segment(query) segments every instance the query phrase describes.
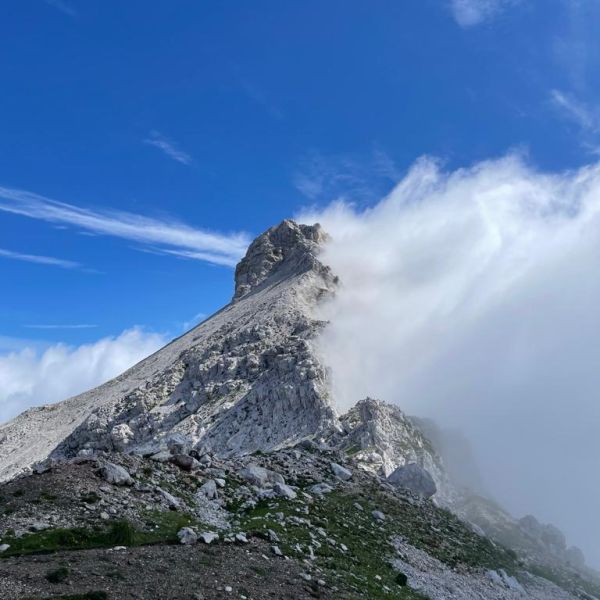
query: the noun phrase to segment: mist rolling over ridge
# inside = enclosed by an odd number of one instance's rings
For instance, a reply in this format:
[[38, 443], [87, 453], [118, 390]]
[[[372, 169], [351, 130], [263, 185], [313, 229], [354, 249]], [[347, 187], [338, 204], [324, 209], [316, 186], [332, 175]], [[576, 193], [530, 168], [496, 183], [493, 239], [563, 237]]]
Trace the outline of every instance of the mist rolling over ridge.
[[341, 278], [341, 287], [333, 300], [322, 306], [322, 318], [332, 321], [319, 341], [319, 349], [332, 370], [335, 395], [342, 410], [368, 394], [397, 404], [407, 413], [432, 418], [441, 425], [461, 429], [473, 446], [487, 490], [518, 517], [531, 513], [564, 529], [570, 542], [583, 548], [591, 566], [600, 566], [600, 522], [597, 517], [600, 493], [597, 471], [600, 441], [597, 434], [600, 423], [598, 352], [600, 348], [600, 269], [600, 165], [595, 163], [575, 171], [553, 174], [538, 172], [517, 154], [448, 173], [433, 159], [419, 159], [389, 195], [371, 208], [361, 210], [339, 199], [323, 210], [307, 211], [300, 218], [305, 222], [319, 221], [331, 236], [321, 259]]

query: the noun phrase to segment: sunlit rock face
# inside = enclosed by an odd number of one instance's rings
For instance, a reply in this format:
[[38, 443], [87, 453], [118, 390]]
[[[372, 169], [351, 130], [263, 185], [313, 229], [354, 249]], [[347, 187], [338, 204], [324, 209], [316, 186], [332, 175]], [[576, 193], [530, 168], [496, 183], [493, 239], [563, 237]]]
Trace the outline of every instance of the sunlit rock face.
[[225, 455], [273, 449], [338, 427], [326, 369], [314, 352], [311, 343], [324, 324], [313, 317], [313, 309], [320, 300], [333, 292], [336, 282], [334, 275], [318, 259], [319, 246], [327, 237], [318, 225], [308, 226], [286, 221], [257, 237], [236, 269], [234, 300], [215, 315], [115, 379], [95, 389], [61, 403], [28, 411], [0, 429], [0, 477], [5, 479], [47, 456], [70, 456], [82, 451], [110, 450], [148, 452], [169, 445], [172, 440], [184, 439], [186, 445], [205, 449]]

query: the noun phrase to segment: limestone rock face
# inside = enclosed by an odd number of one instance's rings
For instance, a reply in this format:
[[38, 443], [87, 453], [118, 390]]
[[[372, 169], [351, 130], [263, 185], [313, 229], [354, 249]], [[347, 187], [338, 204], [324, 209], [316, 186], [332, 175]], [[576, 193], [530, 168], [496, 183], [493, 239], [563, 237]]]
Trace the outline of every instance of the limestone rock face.
[[320, 245], [328, 238], [319, 225], [313, 226], [299, 225], [291, 221], [284, 221], [281, 225], [270, 229], [252, 242], [245, 256], [236, 267], [234, 300], [238, 300], [260, 287], [269, 279], [271, 283], [278, 279], [282, 279], [306, 271], [326, 271], [325, 267], [319, 262], [316, 256]]
[[398, 407], [372, 398], [368, 398], [357, 403], [353, 408], [340, 418], [344, 433], [337, 443], [350, 454], [361, 467], [387, 477], [400, 467], [410, 464], [415, 464], [429, 473], [438, 491], [436, 497], [440, 502], [449, 503], [455, 492], [447, 477], [442, 460], [428, 439]]
[[222, 455], [233, 455], [275, 449], [338, 427], [326, 370], [313, 350], [311, 342], [325, 324], [313, 318], [312, 311], [318, 301], [334, 291], [337, 279], [318, 259], [319, 245], [326, 237], [319, 225], [309, 226], [285, 221], [258, 237], [237, 267], [234, 301], [209, 319], [113, 380], [95, 389], [60, 403], [29, 410], [0, 428], [0, 480], [10, 478], [49, 456], [60, 457], [101, 450], [155, 454], [175, 444], [181, 446], [178, 451], [194, 448], [200, 455], [208, 451]]

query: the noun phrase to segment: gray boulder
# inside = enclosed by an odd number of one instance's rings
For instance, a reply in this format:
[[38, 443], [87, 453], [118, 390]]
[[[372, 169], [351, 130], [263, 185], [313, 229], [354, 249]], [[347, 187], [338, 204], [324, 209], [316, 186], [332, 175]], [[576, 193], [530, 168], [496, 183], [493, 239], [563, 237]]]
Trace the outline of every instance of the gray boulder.
[[387, 481], [396, 487], [402, 489], [407, 490], [423, 498], [429, 498], [435, 494], [437, 490], [436, 484], [429, 472], [415, 463], [413, 463], [399, 467], [388, 477]]
[[295, 499], [297, 497], [297, 493], [289, 486], [285, 484], [277, 483], [273, 487], [273, 491], [279, 496], [291, 500]]
[[200, 468], [200, 463], [196, 459], [191, 456], [187, 454], [176, 454], [171, 457], [171, 461], [184, 471], [191, 471]]
[[192, 529], [188, 527], [184, 527], [178, 531], [177, 536], [181, 544], [190, 545], [196, 543], [197, 539], [197, 535]]
[[217, 485], [214, 480], [208, 480], [199, 489], [198, 493], [204, 496], [210, 500], [216, 499], [218, 496]]
[[313, 485], [309, 487], [307, 491], [312, 494], [318, 495], [322, 495], [333, 491], [333, 487], [332, 487], [326, 483], [319, 483]]
[[335, 476], [344, 481], [346, 481], [352, 478], [352, 472], [348, 469], [336, 463], [332, 462], [330, 466], [332, 471]]
[[250, 464], [241, 470], [239, 474], [240, 476], [251, 484], [259, 488], [272, 487], [275, 483], [285, 484], [284, 478], [279, 474], [254, 464]]
[[133, 486], [134, 481], [126, 469], [123, 467], [110, 462], [105, 462], [102, 466], [100, 472], [101, 476], [108, 482], [114, 485], [121, 486]]

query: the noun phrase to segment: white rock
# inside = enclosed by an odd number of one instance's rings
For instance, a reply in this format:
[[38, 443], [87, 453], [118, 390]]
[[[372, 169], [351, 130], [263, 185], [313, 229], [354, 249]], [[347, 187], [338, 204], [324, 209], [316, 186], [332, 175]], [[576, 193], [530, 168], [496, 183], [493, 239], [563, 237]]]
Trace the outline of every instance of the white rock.
[[273, 487], [273, 491], [279, 496], [287, 499], [292, 500], [297, 498], [297, 494], [289, 485], [279, 483], [275, 483]]
[[218, 498], [217, 483], [213, 480], [208, 480], [201, 486], [198, 492], [200, 494], [211, 500]]
[[181, 508], [181, 500], [177, 498], [165, 490], [157, 486], [155, 489], [160, 495], [167, 503], [170, 508], [177, 510]]
[[178, 531], [177, 536], [181, 544], [188, 545], [195, 544], [198, 538], [196, 532], [192, 529], [188, 527], [184, 527]]
[[313, 494], [317, 495], [321, 495], [329, 493], [333, 491], [333, 487], [326, 483], [319, 483], [313, 485], [309, 487], [307, 491]]
[[274, 545], [271, 548], [272, 552], [277, 556], [283, 556], [283, 554], [279, 547], [280, 546]]
[[237, 533], [235, 536], [235, 541], [242, 544], [247, 544], [248, 542], [248, 540], [245, 533]]
[[108, 482], [114, 485], [121, 486], [133, 486], [134, 481], [127, 470], [121, 466], [107, 461], [103, 463], [100, 471], [103, 478]]
[[10, 548], [10, 545], [8, 544], [1, 544], [0, 547], [0, 553], [4, 553], [6, 551]]
[[348, 469], [336, 463], [332, 462], [330, 465], [332, 471], [335, 476], [344, 481], [346, 481], [352, 478], [352, 472]]
[[264, 488], [277, 483], [281, 484], [285, 484], [284, 478], [279, 474], [255, 464], [249, 464], [239, 472], [240, 476], [251, 484], [259, 488]]
[[212, 542], [217, 540], [219, 539], [219, 535], [217, 533], [213, 532], [203, 532], [199, 534], [198, 538], [207, 544], [211, 544]]
[[382, 512], [378, 510], [373, 510], [372, 513], [373, 518], [378, 521], [384, 521], [386, 518], [385, 514]]

